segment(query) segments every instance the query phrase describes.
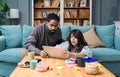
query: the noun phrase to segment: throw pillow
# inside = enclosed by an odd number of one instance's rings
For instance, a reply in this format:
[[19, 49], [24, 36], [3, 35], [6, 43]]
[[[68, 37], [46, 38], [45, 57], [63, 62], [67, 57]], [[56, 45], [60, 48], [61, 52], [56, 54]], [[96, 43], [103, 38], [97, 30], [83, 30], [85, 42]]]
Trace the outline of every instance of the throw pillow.
[[90, 30], [84, 33], [83, 34], [85, 39], [88, 44], [88, 46], [92, 48], [95, 47], [104, 46], [103, 42], [99, 39], [94, 30], [94, 28], [91, 28]]
[[34, 29], [35, 28], [29, 25], [23, 25], [23, 32], [22, 43], [22, 47], [24, 47], [24, 45], [28, 37]]
[[70, 32], [70, 26], [60, 26], [62, 34], [62, 39], [66, 40], [66, 39], [68, 36]]
[[100, 26], [96, 25], [95, 28], [96, 33], [101, 40], [105, 45], [105, 47], [110, 48], [114, 48], [114, 44], [115, 30], [115, 25], [113, 24], [109, 25], [98, 25]]
[[82, 33], [89, 31], [90, 29], [94, 27], [93, 25], [89, 26], [81, 26], [71, 25], [71, 30], [76, 29], [80, 30]]
[[6, 46], [6, 48], [10, 48], [21, 47], [21, 45], [22, 39], [21, 41], [22, 37], [22, 30], [20, 25], [7, 25], [9, 26], [4, 25], [2, 26], [0, 26], [0, 31], [1, 31], [3, 36], [5, 36]]

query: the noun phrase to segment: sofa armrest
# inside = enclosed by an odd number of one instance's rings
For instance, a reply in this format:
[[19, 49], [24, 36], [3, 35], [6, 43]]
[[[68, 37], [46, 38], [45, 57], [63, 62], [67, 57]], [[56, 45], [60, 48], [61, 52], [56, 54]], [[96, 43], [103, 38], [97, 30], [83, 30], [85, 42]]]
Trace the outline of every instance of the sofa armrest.
[[0, 51], [4, 50], [5, 48], [5, 40], [4, 36], [0, 36]]
[[119, 46], [120, 42], [120, 36], [115, 36], [114, 42], [115, 46], [115, 50], [116, 49], [120, 51], [120, 44]]

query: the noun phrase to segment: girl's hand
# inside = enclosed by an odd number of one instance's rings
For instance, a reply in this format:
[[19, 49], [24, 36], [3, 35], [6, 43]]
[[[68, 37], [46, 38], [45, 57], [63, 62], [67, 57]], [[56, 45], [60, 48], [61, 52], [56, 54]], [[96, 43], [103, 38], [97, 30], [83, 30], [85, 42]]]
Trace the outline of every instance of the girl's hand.
[[71, 57], [71, 53], [68, 51], [63, 51], [62, 50], [61, 55], [65, 57], [66, 59]]

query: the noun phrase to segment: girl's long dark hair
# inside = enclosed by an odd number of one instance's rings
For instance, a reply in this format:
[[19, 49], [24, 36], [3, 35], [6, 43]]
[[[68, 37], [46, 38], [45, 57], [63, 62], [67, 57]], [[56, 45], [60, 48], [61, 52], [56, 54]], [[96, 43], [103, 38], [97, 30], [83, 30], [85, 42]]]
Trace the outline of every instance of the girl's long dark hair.
[[69, 41], [69, 45], [68, 49], [71, 53], [71, 51], [74, 47], [71, 42], [70, 37], [71, 39], [71, 35], [72, 35], [77, 39], [78, 39], [77, 49], [77, 53], [80, 52], [81, 52], [82, 48], [85, 46], [87, 46], [87, 42], [86, 42], [82, 33], [80, 30], [75, 29], [71, 31], [67, 39], [68, 43]]

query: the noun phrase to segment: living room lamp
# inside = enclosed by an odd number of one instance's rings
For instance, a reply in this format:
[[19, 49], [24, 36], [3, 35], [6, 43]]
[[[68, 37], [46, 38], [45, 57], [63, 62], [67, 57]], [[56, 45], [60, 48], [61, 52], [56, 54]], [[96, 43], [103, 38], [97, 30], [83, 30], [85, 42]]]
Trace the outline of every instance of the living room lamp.
[[19, 19], [19, 9], [10, 9], [10, 16], [11, 24], [14, 25], [16, 23], [14, 21]]

